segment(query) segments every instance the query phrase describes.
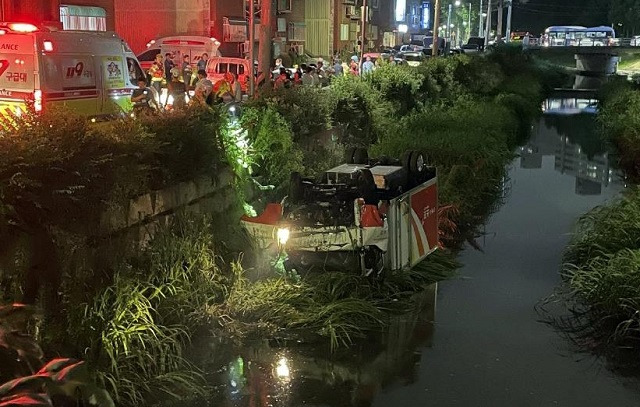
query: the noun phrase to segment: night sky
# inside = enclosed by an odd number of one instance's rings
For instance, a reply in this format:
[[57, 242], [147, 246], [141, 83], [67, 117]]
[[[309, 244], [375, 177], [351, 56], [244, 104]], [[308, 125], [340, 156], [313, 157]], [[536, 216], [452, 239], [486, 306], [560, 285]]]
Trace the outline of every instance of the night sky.
[[547, 27], [553, 25], [580, 25], [587, 26], [610, 25], [608, 18], [608, 14], [609, 0], [514, 0], [512, 27], [513, 31], [528, 31], [534, 34], [540, 34]]

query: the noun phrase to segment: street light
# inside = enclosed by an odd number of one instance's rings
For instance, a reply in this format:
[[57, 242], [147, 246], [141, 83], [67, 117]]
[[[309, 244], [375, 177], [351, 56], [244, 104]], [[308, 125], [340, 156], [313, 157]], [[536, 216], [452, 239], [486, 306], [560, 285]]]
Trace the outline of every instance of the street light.
[[461, 1], [460, 0], [456, 0], [455, 2], [455, 6], [458, 7], [461, 5]]

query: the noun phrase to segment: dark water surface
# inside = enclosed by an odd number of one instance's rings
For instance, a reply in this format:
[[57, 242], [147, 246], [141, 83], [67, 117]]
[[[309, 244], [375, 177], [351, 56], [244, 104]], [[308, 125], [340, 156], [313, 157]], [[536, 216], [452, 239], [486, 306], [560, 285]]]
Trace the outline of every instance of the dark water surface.
[[477, 240], [483, 252], [466, 247], [460, 258], [463, 265], [459, 278], [441, 283], [422, 295], [422, 311], [396, 319], [380, 343], [365, 344], [330, 358], [326, 352], [294, 347], [281, 347], [266, 343], [230, 356], [231, 361], [221, 373], [226, 383], [220, 387], [220, 396], [210, 405], [239, 406], [579, 406], [640, 406], [640, 395], [634, 382], [625, 382], [605, 369], [601, 361], [571, 351], [567, 340], [541, 321], [534, 307], [561, 283], [558, 272], [562, 254], [577, 218], [592, 208], [616, 196], [623, 188], [593, 130], [593, 118], [587, 115], [569, 116], [548, 115], [532, 128], [532, 137], [509, 168], [504, 204], [485, 225], [485, 235]]

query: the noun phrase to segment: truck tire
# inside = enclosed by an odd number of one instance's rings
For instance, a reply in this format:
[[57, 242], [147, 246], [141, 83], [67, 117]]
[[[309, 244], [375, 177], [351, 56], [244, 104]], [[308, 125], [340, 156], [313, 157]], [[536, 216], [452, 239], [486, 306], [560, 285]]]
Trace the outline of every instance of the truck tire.
[[418, 174], [422, 173], [425, 169], [426, 163], [426, 155], [422, 152], [418, 151], [414, 151], [411, 153], [409, 169], [412, 174]]
[[365, 203], [367, 204], [378, 205], [377, 192], [377, 188], [372, 174], [370, 170], [366, 169], [362, 169], [359, 173], [357, 180], [357, 186], [360, 197], [364, 199]]
[[302, 177], [299, 172], [292, 172], [290, 179], [289, 192], [289, 200], [295, 203], [300, 202], [304, 197], [304, 193]]
[[356, 148], [354, 147], [350, 147], [345, 151], [345, 155], [344, 159], [345, 163], [350, 164], [354, 164], [354, 154], [356, 150]]
[[367, 151], [365, 148], [356, 148], [353, 154], [353, 163], [356, 164], [369, 164], [369, 159]]
[[407, 173], [410, 173], [410, 164], [411, 156], [413, 152], [412, 150], [408, 150], [403, 153], [401, 164], [402, 164], [403, 169], [404, 168]]

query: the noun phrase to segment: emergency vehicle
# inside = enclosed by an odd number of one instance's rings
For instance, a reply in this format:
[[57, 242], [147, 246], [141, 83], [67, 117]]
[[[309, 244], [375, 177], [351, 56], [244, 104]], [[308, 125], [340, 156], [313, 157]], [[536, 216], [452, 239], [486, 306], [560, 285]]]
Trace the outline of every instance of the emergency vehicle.
[[241, 223], [259, 249], [275, 247], [285, 250], [288, 256], [287, 266], [299, 270], [360, 270], [363, 275], [379, 275], [385, 270], [404, 270], [414, 266], [438, 248], [438, 194], [436, 168], [427, 165], [425, 153], [409, 150], [401, 160], [380, 159], [371, 161], [365, 152], [360, 149], [347, 153], [347, 162], [323, 173], [319, 181], [301, 178], [297, 173], [292, 174], [289, 195], [280, 203], [269, 203], [263, 213], [256, 217], [242, 216]]
[[152, 65], [157, 55], [160, 54], [164, 57], [167, 53], [171, 53], [174, 57], [174, 62], [180, 69], [185, 55], [189, 56], [190, 62], [193, 66], [193, 75], [196, 75], [196, 65], [205, 52], [210, 57], [222, 56], [218, 50], [220, 43], [216, 38], [200, 36], [172, 36], [170, 37], [165, 37], [150, 41], [147, 45], [147, 49], [138, 55], [138, 59], [144, 71], [147, 72]]
[[55, 29], [23, 23], [0, 22], [0, 114], [7, 115], [15, 114], [20, 115], [26, 107], [27, 101], [32, 101], [36, 111], [42, 111], [53, 105], [62, 105], [74, 111], [93, 117], [117, 114], [131, 109], [130, 95], [137, 86], [136, 78], [144, 76], [135, 56], [127, 44], [113, 32], [59, 31]]

